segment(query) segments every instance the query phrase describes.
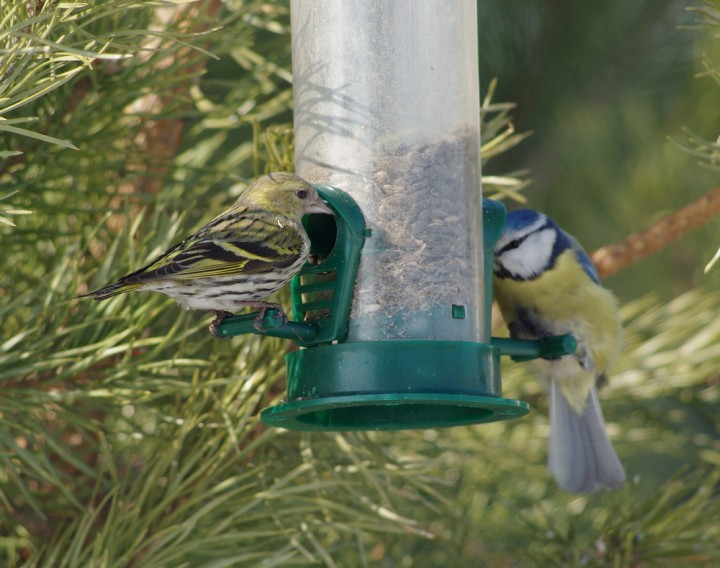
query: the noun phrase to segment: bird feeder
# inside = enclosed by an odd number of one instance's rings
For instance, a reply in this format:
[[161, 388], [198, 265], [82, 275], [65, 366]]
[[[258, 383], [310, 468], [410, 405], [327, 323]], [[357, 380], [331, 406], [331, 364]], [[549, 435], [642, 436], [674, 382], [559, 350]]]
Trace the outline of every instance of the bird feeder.
[[218, 336], [259, 333], [295, 340], [300, 348], [286, 355], [288, 391], [286, 402], [262, 411], [261, 419], [268, 424], [299, 430], [401, 429], [459, 425], [511, 419], [528, 413], [527, 403], [502, 397], [499, 361], [502, 353], [521, 359], [562, 355], [574, 351], [573, 337], [565, 336], [540, 342], [491, 339], [492, 251], [504, 227], [505, 209], [500, 203], [481, 199], [478, 57], [475, 0], [401, 0], [322, 0], [315, 2], [291, 0], [296, 173], [313, 182], [336, 216], [309, 215], [304, 222], [312, 243], [310, 260], [292, 283], [293, 318], [288, 323], [269, 310], [259, 331], [252, 326], [256, 314], [226, 318], [217, 329]]

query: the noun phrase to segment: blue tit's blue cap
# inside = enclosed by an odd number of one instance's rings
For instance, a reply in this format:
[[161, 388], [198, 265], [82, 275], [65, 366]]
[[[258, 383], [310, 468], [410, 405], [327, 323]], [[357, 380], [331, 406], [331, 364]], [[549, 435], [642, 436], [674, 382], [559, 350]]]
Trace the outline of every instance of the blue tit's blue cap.
[[528, 209], [519, 209], [508, 213], [506, 223], [506, 230], [512, 231], [535, 224], [544, 216], [536, 211]]

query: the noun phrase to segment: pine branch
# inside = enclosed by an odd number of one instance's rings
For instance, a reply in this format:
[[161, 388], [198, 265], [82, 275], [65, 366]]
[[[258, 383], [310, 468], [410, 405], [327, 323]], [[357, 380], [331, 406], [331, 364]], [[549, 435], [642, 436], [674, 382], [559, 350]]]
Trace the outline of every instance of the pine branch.
[[720, 213], [720, 188], [716, 188], [688, 205], [661, 219], [646, 229], [632, 234], [622, 241], [603, 247], [592, 253], [591, 258], [596, 267], [601, 278], [612, 275], [654, 253], [659, 251], [712, 219]]

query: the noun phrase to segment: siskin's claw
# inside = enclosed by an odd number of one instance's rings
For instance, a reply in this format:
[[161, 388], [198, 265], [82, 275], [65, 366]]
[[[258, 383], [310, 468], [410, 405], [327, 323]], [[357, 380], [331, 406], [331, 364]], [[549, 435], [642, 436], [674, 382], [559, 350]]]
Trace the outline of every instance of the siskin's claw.
[[260, 332], [262, 332], [263, 331], [262, 326], [262, 321], [264, 318], [265, 313], [266, 309], [261, 309], [258, 313], [254, 321], [253, 325], [256, 330]]
[[232, 315], [230, 312], [222, 311], [215, 311], [216, 317], [211, 323], [209, 327], [209, 330], [212, 335], [217, 338], [221, 338], [216, 331], [218, 327], [226, 317]]
[[267, 304], [261, 307], [254, 321], [253, 325], [258, 332], [263, 332], [262, 323], [267, 311], [271, 309], [277, 311], [277, 316], [281, 317], [283, 321], [283, 325], [286, 325], [288, 321], [288, 318], [282, 307], [278, 304], [267, 303]]

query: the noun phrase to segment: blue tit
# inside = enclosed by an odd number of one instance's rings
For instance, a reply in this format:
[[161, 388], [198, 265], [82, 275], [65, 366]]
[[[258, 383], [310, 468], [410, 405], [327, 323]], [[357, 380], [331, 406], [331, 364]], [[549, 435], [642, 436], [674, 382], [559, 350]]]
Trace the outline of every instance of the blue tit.
[[620, 352], [621, 338], [621, 324], [616, 300], [609, 291], [600, 286], [597, 273], [590, 259], [575, 239], [563, 231], [547, 216], [531, 210], [517, 210], [508, 214], [505, 229], [494, 249], [494, 287], [496, 298], [512, 338], [539, 339], [553, 335], [572, 334], [577, 341], [577, 351], [572, 355], [531, 361], [532, 370], [549, 384], [549, 397], [551, 430], [548, 467], [563, 490], [578, 493], [589, 493], [601, 487], [618, 488], [626, 481], [624, 469], [607, 435], [597, 391]]

